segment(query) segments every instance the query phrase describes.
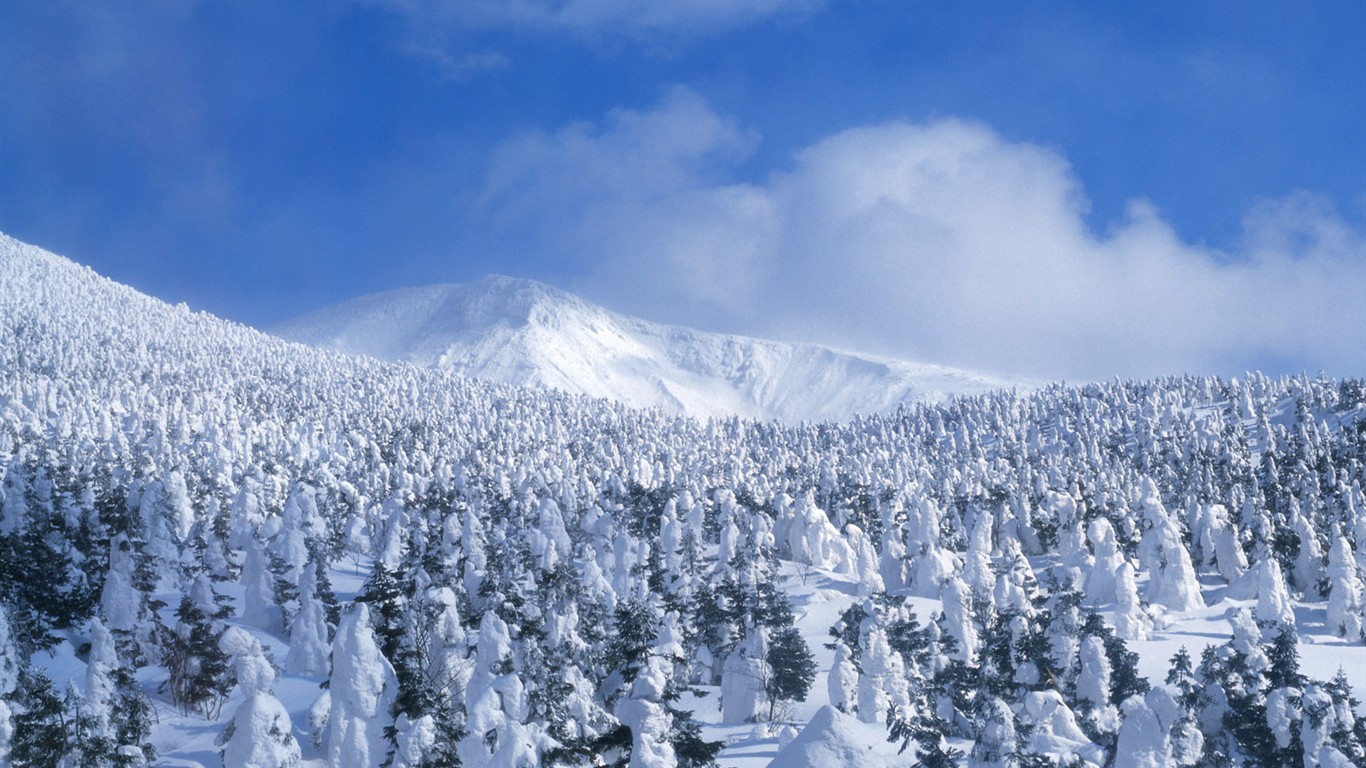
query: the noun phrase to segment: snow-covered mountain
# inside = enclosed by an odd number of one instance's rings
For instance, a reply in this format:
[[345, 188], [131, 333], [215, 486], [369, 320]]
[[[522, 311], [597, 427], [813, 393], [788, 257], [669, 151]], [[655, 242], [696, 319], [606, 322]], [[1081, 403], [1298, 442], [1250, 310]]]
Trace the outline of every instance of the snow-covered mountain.
[[1009, 388], [1014, 382], [948, 367], [845, 353], [820, 345], [785, 343], [658, 324], [612, 312], [570, 293], [530, 280], [493, 275], [477, 282], [403, 289], [357, 298], [304, 316], [272, 330], [284, 338], [385, 360], [450, 370], [466, 376], [519, 385], [535, 385], [621, 401], [634, 407], [654, 407], [701, 416], [735, 415], [793, 423], [803, 420], [842, 420], [856, 415], [890, 411], [899, 404]]
[[141, 294], [66, 260], [0, 235], [0, 765], [352, 768], [431, 766], [701, 768], [802, 768], [994, 765], [1159, 766], [1366, 765], [1366, 604], [1366, 381], [1317, 377], [1121, 381], [962, 397], [844, 423], [705, 422], [538, 387], [517, 387], [300, 345]]

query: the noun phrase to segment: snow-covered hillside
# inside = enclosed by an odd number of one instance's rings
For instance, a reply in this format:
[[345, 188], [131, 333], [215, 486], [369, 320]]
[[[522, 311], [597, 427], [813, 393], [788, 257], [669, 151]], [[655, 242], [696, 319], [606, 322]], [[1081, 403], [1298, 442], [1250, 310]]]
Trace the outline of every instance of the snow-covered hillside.
[[733, 419], [702, 421], [541, 388], [515, 387], [294, 344], [139, 294], [65, 260], [0, 235], [0, 766], [321, 768], [431, 767], [828, 768], [835, 766], [1366, 766], [1366, 381], [1303, 377], [1172, 378], [973, 395], [846, 422], [793, 425]]
[[530, 280], [492, 276], [476, 283], [403, 289], [359, 298], [309, 314], [272, 330], [284, 338], [384, 360], [445, 369], [465, 375], [509, 384], [540, 386], [616, 400], [635, 407], [653, 407], [705, 417], [730, 415], [795, 423], [802, 420], [844, 420], [856, 414], [885, 413], [900, 404], [1010, 388], [1012, 382], [946, 367], [850, 354], [815, 345], [784, 343], [656, 324], [617, 314], [563, 291]]

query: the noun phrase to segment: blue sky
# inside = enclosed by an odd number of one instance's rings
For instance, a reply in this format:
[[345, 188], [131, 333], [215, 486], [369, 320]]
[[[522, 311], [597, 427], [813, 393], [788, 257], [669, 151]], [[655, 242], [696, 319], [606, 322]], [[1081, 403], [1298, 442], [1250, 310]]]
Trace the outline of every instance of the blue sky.
[[1356, 2], [1007, 3], [873, 0], [677, 0], [356, 0], [327, 3], [16, 0], [0, 5], [0, 228], [153, 294], [261, 327], [363, 292], [501, 273], [538, 278], [645, 317], [721, 330], [830, 342], [846, 347], [1034, 376], [1097, 377], [1247, 370], [1366, 373], [1366, 6]]

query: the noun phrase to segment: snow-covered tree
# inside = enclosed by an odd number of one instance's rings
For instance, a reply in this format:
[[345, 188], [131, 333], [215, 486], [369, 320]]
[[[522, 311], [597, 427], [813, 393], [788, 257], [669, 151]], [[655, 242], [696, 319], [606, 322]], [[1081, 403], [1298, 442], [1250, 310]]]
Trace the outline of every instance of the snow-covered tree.
[[277, 601], [274, 576], [270, 569], [270, 561], [264, 545], [254, 534], [247, 537], [245, 558], [240, 579], [243, 585], [243, 603], [241, 619], [245, 623], [271, 633], [282, 633], [285, 624], [283, 611]]
[[1327, 605], [1327, 626], [1335, 634], [1352, 642], [1360, 642], [1366, 638], [1366, 585], [1345, 536], [1338, 535], [1334, 538], [1329, 557], [1329, 591]]
[[243, 699], [229, 723], [219, 738], [224, 765], [238, 765], [256, 768], [290, 768], [300, 763], [301, 751], [294, 737], [291, 719], [283, 704], [272, 694], [277, 672], [258, 641], [241, 628], [229, 628], [220, 641], [221, 648], [230, 658], [235, 671], [236, 691]]
[[285, 660], [286, 669], [293, 674], [306, 675], [325, 675], [329, 669], [330, 638], [325, 605], [319, 593], [319, 572], [325, 565], [315, 558], [304, 570], [299, 586], [300, 608], [291, 627], [289, 650]]
[[1194, 566], [1176, 521], [1165, 509], [1155, 482], [1145, 477], [1140, 487], [1136, 514], [1141, 515], [1147, 526], [1140, 549], [1140, 560], [1150, 576], [1146, 597], [1152, 603], [1177, 612], [1194, 610], [1205, 606]]
[[542, 736], [526, 723], [528, 715], [525, 688], [517, 671], [513, 655], [513, 646], [508, 625], [492, 611], [483, 616], [476, 645], [475, 668], [465, 692], [465, 705], [467, 720], [467, 736], [459, 743], [459, 757], [464, 765], [486, 765], [492, 768], [518, 768], [539, 763], [539, 754], [544, 746]]
[[740, 723], [754, 721], [760, 715], [764, 692], [763, 682], [767, 643], [762, 628], [752, 627], [726, 659], [722, 674], [720, 698], [722, 723]]
[[1277, 625], [1288, 622], [1294, 623], [1294, 614], [1290, 596], [1286, 588], [1286, 583], [1278, 561], [1273, 556], [1263, 558], [1256, 568], [1258, 589], [1255, 615], [1258, 621], [1270, 625]]
[[621, 723], [630, 729], [632, 742], [629, 768], [671, 768], [676, 765], [678, 759], [670, 739], [671, 720], [664, 705], [670, 674], [666, 661], [658, 657], [650, 657], [636, 675], [628, 696], [619, 700], [616, 706], [616, 714]]
[[391, 721], [393, 704], [397, 694], [397, 681], [392, 667], [381, 652], [372, 629], [368, 605], [359, 602], [345, 614], [335, 637], [332, 650], [333, 668], [328, 696], [330, 705], [324, 740], [324, 754], [329, 765], [338, 768], [370, 768], [382, 762], [387, 746], [384, 736], [385, 728]]
[[855, 711], [858, 680], [858, 672], [851, 659], [848, 647], [838, 637], [834, 642], [834, 659], [827, 678], [828, 697], [831, 705], [842, 712], [851, 713]]

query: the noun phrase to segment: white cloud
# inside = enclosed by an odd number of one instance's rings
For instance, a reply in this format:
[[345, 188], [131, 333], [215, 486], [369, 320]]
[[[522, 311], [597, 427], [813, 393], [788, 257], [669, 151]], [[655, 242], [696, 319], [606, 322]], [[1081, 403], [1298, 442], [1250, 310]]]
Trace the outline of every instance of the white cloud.
[[408, 54], [434, 62], [447, 77], [456, 82], [466, 82], [478, 76], [510, 67], [514, 61], [505, 51], [486, 48], [486, 44], [496, 41], [500, 32], [528, 33], [567, 38], [591, 45], [612, 45], [625, 40], [666, 52], [679, 43], [748, 26], [769, 19], [803, 20], [819, 10], [827, 0], [356, 0], [362, 3], [389, 9], [408, 25], [410, 39], [402, 46]]
[[572, 124], [552, 134], [533, 133], [512, 139], [495, 152], [485, 192], [485, 197], [514, 196], [540, 203], [541, 197], [624, 196], [657, 197], [698, 186], [720, 177], [734, 163], [748, 157], [759, 137], [742, 129], [736, 121], [715, 114], [696, 93], [685, 88], [673, 88], [650, 110], [617, 109], [609, 112], [600, 125], [585, 122]]
[[592, 275], [602, 275], [641, 306], [672, 305], [702, 316], [736, 320], [733, 310], [757, 287], [757, 266], [745, 263], [772, 251], [771, 235], [777, 230], [772, 198], [763, 190], [725, 182], [735, 164], [749, 156], [758, 141], [757, 135], [714, 113], [695, 92], [677, 87], [649, 111], [615, 110], [599, 125], [573, 124], [551, 134], [530, 134], [510, 141], [494, 153], [480, 206], [494, 222], [514, 231], [530, 231], [533, 241], [526, 246], [561, 255]]
[[487, 212], [579, 265], [586, 275], [579, 288], [625, 311], [681, 323], [829, 342], [909, 357], [1027, 375], [1085, 377], [1200, 372], [1232, 373], [1265, 366], [1349, 374], [1366, 371], [1366, 237], [1343, 220], [1326, 201], [1304, 193], [1265, 203], [1247, 215], [1242, 243], [1230, 253], [1185, 244], [1152, 206], [1136, 200], [1125, 217], [1099, 236], [1085, 226], [1086, 198], [1066, 160], [1054, 150], [1005, 140], [980, 123], [946, 119], [924, 124], [895, 122], [843, 131], [797, 153], [791, 167], [757, 184], [735, 183], [735, 168], [753, 146], [754, 136], [712, 111], [694, 93], [679, 88], [650, 110], [613, 112], [601, 125], [573, 125], [555, 133], [527, 136], [505, 145], [492, 167], [484, 200]]
[[482, 74], [506, 68], [510, 65], [511, 61], [506, 55], [496, 51], [469, 52], [455, 55], [438, 45], [410, 43], [406, 48], [409, 54], [429, 61], [439, 68], [443, 75], [450, 80], [457, 82], [466, 82]]
[[426, 25], [449, 29], [475, 30], [505, 28], [541, 31], [567, 31], [586, 34], [621, 33], [631, 35], [656, 32], [701, 31], [739, 27], [772, 16], [803, 14], [822, 6], [823, 0], [670, 0], [380, 0]]

